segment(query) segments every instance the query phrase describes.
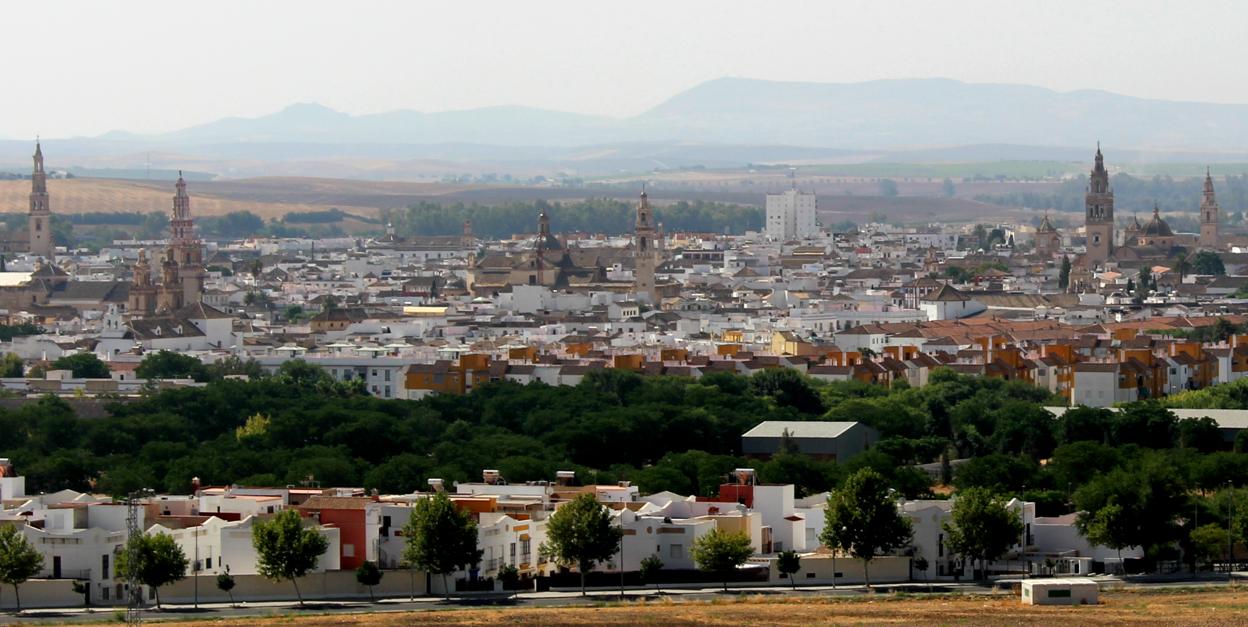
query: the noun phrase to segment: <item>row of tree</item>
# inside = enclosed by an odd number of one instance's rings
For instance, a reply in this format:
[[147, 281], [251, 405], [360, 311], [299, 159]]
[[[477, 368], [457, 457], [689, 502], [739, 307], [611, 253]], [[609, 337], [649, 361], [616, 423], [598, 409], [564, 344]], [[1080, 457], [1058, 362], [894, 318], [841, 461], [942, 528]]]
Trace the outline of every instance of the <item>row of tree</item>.
[[[1119, 172], [1110, 178], [1115, 197], [1115, 204], [1120, 213], [1133, 212], [1146, 216], [1156, 204], [1165, 212], [1170, 211], [1196, 212], [1202, 196], [1203, 176], [1178, 179], [1167, 176], [1139, 177]], [[1087, 184], [1086, 174], [1063, 182], [1053, 192], [1012, 192], [997, 194], [976, 195], [975, 199], [996, 204], [1044, 209], [1051, 208], [1066, 212], [1082, 212], [1085, 207]], [[1223, 211], [1230, 213], [1232, 222], [1242, 222], [1244, 212], [1248, 210], [1248, 173], [1214, 178], [1219, 202]]]
[[[570, 203], [551, 203], [543, 200], [496, 205], [419, 203], [402, 210], [382, 210], [382, 220], [393, 225], [399, 235], [461, 235], [464, 221], [471, 220], [474, 235], [493, 238], [508, 238], [515, 234], [536, 232], [538, 215], [543, 212], [549, 214], [554, 229], [564, 232], [606, 233], [614, 235], [630, 233], [634, 230], [635, 204], [604, 197]], [[655, 222], [662, 223], [667, 232], [704, 232], [741, 234], [748, 230], [760, 230], [763, 225], [763, 209], [756, 207], [700, 201], [680, 201], [670, 205], [655, 206]]]

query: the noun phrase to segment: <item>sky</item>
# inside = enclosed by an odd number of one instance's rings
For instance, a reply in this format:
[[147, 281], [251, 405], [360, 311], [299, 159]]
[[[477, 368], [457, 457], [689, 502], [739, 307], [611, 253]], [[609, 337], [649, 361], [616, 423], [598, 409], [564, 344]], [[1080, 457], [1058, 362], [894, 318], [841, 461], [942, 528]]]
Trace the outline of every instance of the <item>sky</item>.
[[1060, 90], [1099, 89], [1148, 98], [1248, 103], [1248, 82], [1237, 78], [1248, 51], [1248, 2], [1209, 0], [1189, 3], [1136, 0], [1046, 0], [1042, 2], [838, 0], [821, 2], [716, 0], [544, 1], [376, 1], [266, 0], [191, 2], [173, 0], [116, 2], [43, 0], [6, 3], [0, 30], [0, 59], [9, 89], [0, 96], [0, 138], [91, 136], [115, 129], [144, 133], [169, 131], [229, 116], [258, 117], [297, 102], [317, 102], [352, 115], [404, 109], [439, 111], [499, 105], [520, 105], [621, 117], [636, 115], [685, 89], [724, 76], [793, 81], [854, 82], [878, 79], [944, 77], [972, 82], [1023, 83]]

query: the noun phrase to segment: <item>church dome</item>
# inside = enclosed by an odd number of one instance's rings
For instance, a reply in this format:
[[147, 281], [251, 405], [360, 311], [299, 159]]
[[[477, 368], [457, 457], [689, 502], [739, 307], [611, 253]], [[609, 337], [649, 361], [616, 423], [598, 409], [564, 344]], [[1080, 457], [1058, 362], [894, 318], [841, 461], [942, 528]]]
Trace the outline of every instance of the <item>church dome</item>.
[[1152, 218], [1148, 223], [1144, 225], [1141, 231], [1141, 235], [1145, 237], [1164, 237], [1173, 236], [1173, 232], [1165, 220], [1160, 217], [1158, 207], [1155, 205]]

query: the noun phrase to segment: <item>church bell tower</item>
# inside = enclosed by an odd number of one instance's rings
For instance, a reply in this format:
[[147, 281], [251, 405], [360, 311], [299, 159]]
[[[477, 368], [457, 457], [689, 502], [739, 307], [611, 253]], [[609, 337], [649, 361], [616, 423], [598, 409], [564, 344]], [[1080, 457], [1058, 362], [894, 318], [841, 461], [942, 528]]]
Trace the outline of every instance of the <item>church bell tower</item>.
[[1103, 156], [1098, 142], [1093, 169], [1090, 174], [1089, 183], [1085, 200], [1085, 220], [1087, 240], [1087, 251], [1085, 257], [1088, 267], [1093, 267], [1109, 260], [1113, 252], [1114, 222], [1114, 196], [1109, 180], [1109, 174], [1104, 166]]

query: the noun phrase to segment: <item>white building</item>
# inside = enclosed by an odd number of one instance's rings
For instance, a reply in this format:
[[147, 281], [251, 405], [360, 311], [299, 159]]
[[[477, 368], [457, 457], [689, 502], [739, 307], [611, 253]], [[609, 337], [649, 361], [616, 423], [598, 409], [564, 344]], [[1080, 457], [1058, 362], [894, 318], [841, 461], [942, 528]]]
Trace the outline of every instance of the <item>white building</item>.
[[782, 241], [814, 237], [818, 235], [818, 227], [816, 221], [817, 200], [815, 193], [803, 193], [794, 188], [778, 194], [767, 194], [766, 199], [766, 222], [765, 233], [768, 238]]
[[[252, 542], [252, 529], [257, 518], [250, 515], [240, 520], [231, 522], [211, 515], [201, 526], [182, 528], [173, 528], [155, 524], [145, 532], [149, 535], [163, 533], [171, 536], [191, 563], [188, 570], [214, 576], [227, 570], [234, 575], [258, 575], [258, 555]], [[317, 530], [328, 540], [328, 549], [318, 559], [316, 568], [312, 572], [340, 570], [340, 529], [332, 526], [317, 526]]]

